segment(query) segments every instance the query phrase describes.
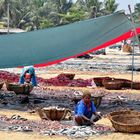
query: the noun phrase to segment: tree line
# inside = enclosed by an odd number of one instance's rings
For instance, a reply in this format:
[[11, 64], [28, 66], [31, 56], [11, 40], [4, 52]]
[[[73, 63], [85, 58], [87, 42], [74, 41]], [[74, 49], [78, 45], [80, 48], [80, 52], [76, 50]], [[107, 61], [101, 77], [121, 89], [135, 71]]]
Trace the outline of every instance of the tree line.
[[[114, 0], [105, 0], [101, 2], [100, 0], [78, 0], [74, 2], [73, 0], [0, 0], [0, 22], [3, 26], [7, 26], [7, 8], [8, 4], [9, 6], [10, 27], [15, 28], [20, 28], [29, 31], [47, 28], [67, 24], [78, 21], [88, 19], [95, 18], [101, 16], [110, 14], [116, 12], [119, 4]], [[133, 15], [135, 20], [140, 20], [140, 3], [137, 3], [134, 8], [134, 12]]]

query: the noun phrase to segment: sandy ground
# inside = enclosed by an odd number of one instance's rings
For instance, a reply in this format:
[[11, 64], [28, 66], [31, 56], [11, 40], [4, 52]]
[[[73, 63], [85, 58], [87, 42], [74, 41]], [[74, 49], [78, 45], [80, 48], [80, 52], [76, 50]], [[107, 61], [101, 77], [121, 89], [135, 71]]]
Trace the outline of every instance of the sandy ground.
[[[13, 132], [0, 131], [0, 140], [4, 139], [5, 140], [27, 140], [25, 139], [30, 140], [74, 140], [76, 139], [67, 138], [69, 137], [57, 136], [42, 136], [38, 134], [30, 133]], [[95, 136], [87, 138], [84, 139], [89, 140], [106, 140], [104, 139], [111, 140], [140, 140], [140, 135], [138, 134], [127, 134], [121, 133], [115, 132], [117, 133], [108, 134], [110, 135]], [[20, 115], [23, 117], [28, 118], [30, 120], [36, 120], [40, 119], [38, 115], [36, 114], [32, 114], [25, 112], [23, 112], [15, 110], [6, 110], [2, 109], [1, 111], [0, 109], [0, 114], [4, 114], [8, 116], [9, 117], [10, 117], [15, 114]], [[110, 121], [106, 118], [104, 118], [99, 121], [98, 120], [98, 124], [104, 124], [110, 126], [111, 126], [111, 125]], [[78, 137], [78, 140], [85, 140], [81, 138], [79, 139]]]
[[[0, 140], [36, 140], [71, 140], [70, 138], [61, 136], [50, 136], [52, 137], [38, 135], [33, 133], [29, 133], [13, 132], [0, 131]], [[99, 136], [95, 136], [87, 138], [85, 139], [88, 140], [106, 140], [104, 139], [111, 140], [140, 140], [140, 135], [136, 134], [130, 134], [118, 133], [114, 133], [112, 134]], [[75, 78], [81, 78], [85, 79], [98, 76], [108, 76], [112, 77], [121, 78], [131, 79], [131, 74], [123, 74], [107, 73], [89, 72], [85, 73], [85, 72], [72, 72], [76, 74]], [[15, 114], [17, 115], [21, 115], [21, 116], [32, 120], [36, 120], [40, 119], [38, 115], [36, 114], [31, 114], [27, 112], [23, 112], [15, 110], [7, 110], [1, 109], [0, 112], [0, 114], [4, 114], [8, 116], [9, 117]], [[56, 71], [48, 71], [47, 74], [43, 74], [37, 75], [44, 78], [49, 78], [57, 76], [60, 73], [62, 73], [62, 71], [57, 71], [57, 74]], [[107, 125], [111, 126], [111, 125], [110, 121], [106, 118], [104, 118], [97, 123]], [[131, 90], [127, 91], [124, 92], [128, 92], [133, 93], [135, 92], [139, 94], [140, 92], [139, 90]], [[137, 82], [139, 78], [140, 80], [140, 75], [134, 75], [134, 78]], [[83, 139], [79, 138], [81, 139], [79, 140], [85, 140]], [[65, 88], [69, 88], [67, 87], [62, 87]], [[69, 72], [68, 70], [67, 72]]]

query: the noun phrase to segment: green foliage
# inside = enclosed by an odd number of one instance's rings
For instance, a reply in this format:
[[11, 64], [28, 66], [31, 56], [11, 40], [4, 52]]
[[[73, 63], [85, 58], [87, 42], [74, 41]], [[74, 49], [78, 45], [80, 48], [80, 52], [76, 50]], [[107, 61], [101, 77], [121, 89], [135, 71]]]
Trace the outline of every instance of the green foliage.
[[40, 29], [42, 29], [52, 27], [54, 26], [53, 22], [51, 20], [43, 19], [40, 21]]
[[140, 22], [140, 3], [137, 3], [134, 8], [134, 14], [133, 14], [136, 21]]
[[73, 7], [69, 10], [70, 11], [66, 13], [68, 14], [60, 14], [61, 20], [60, 24], [66, 24], [78, 21], [82, 20], [86, 18], [85, 13], [85, 12], [81, 10], [76, 8], [77, 7]]
[[104, 5], [106, 13], [106, 14], [110, 14], [115, 12], [117, 9], [118, 5], [115, 0], [104, 0]]
[[[28, 31], [32, 30], [48, 28], [53, 26], [57, 26], [70, 23], [77, 21], [83, 20], [85, 19], [98, 17], [100, 16], [109, 14], [115, 12], [117, 9], [118, 5], [115, 0], [104, 0], [104, 3], [99, 0], [77, 0], [76, 3], [72, 3], [72, 0], [0, 0], [0, 16], [1, 22], [3, 22], [5, 26], [6, 25], [7, 19], [7, 6], [9, 3], [10, 9], [9, 8], [10, 20], [10, 27], [15, 27], [24, 29]], [[136, 20], [140, 19], [140, 5], [139, 3], [135, 5], [135, 7], [134, 16]]]

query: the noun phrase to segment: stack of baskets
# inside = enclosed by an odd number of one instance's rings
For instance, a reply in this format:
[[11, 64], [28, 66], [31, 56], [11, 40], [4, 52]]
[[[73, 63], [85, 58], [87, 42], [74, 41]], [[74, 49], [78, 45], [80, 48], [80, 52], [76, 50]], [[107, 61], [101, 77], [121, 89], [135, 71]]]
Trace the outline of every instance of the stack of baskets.
[[109, 118], [112, 124], [116, 131], [130, 133], [140, 133], [140, 112], [131, 110], [122, 110], [118, 111], [112, 112], [109, 114]]
[[41, 108], [43, 109], [38, 109], [37, 111], [41, 119], [52, 120], [52, 121], [55, 120], [59, 121], [65, 119], [66, 115], [69, 113], [71, 113], [71, 110], [64, 108], [59, 108], [55, 106], [50, 106], [52, 107]]
[[13, 91], [17, 94], [28, 94], [32, 91], [33, 87], [31, 84], [18, 84], [6, 82], [6, 84], [7, 90], [12, 91]]

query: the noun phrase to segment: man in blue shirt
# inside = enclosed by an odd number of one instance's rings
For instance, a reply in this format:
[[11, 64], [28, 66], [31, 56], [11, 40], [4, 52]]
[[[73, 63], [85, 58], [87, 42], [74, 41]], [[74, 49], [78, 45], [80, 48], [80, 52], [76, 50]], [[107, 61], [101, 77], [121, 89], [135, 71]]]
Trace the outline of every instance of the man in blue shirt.
[[35, 74], [35, 70], [33, 66], [26, 66], [28, 67], [24, 67], [22, 70], [22, 71], [19, 82], [20, 84], [24, 84], [24, 82], [28, 83], [32, 82], [32, 83], [33, 86], [37, 86], [37, 82]]
[[101, 117], [99, 113], [97, 111], [96, 113], [96, 108], [93, 101], [91, 101], [91, 96], [90, 92], [86, 91], [83, 95], [82, 99], [77, 103], [75, 110], [75, 121], [77, 125], [90, 125], [94, 124], [95, 119], [96, 121], [100, 119]]

